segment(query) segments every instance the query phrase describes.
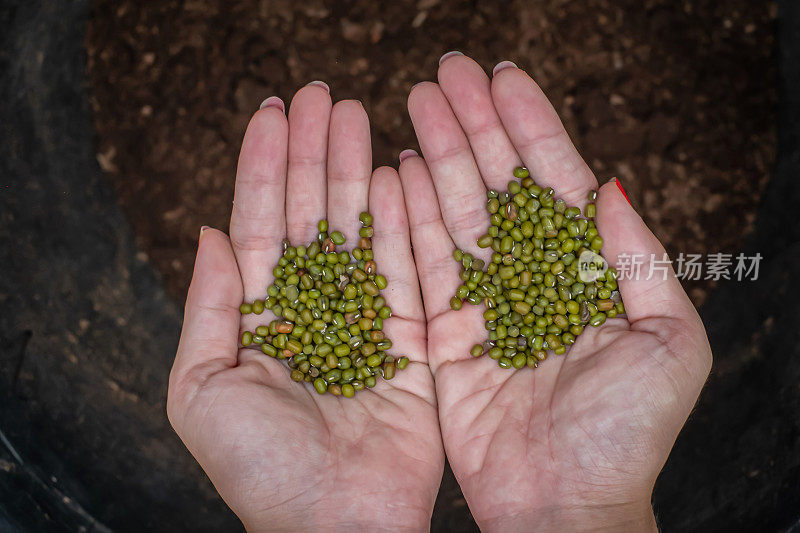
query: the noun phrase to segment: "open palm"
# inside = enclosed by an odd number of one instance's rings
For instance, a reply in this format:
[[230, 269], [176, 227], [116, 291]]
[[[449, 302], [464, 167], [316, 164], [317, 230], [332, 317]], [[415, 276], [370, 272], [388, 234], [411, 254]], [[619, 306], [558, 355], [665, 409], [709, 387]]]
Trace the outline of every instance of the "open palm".
[[[648, 279], [645, 267], [640, 278], [619, 281], [628, 317], [610, 319], [601, 328], [587, 328], [565, 356], [552, 356], [536, 369], [502, 370], [489, 357], [471, 358], [469, 347], [486, 339], [481, 306], [452, 311], [448, 303], [459, 283], [458, 266], [450, 255], [456, 246], [488, 261], [489, 255], [474, 244], [489, 224], [485, 209], [487, 188], [505, 189], [514, 167], [525, 164], [540, 185], [552, 186], [568, 205], [584, 206], [588, 191], [597, 188], [596, 179], [575, 150], [551, 105], [533, 80], [511, 63], [499, 64], [491, 81], [474, 61], [462, 55], [444, 56], [436, 83], [419, 83], [409, 96], [409, 110], [425, 159], [405, 151], [400, 168], [428, 325], [428, 354], [435, 380], [445, 451], [478, 525], [487, 530], [634, 530], [654, 527], [649, 497], [655, 480], [709, 372], [711, 356], [702, 323], [673, 273]], [[597, 226], [604, 238], [603, 254], [613, 264], [620, 253], [655, 255], [660, 259], [663, 249], [612, 182], [599, 190]]]
[[[230, 235], [209, 228], [202, 231], [193, 279], [187, 299], [183, 332], [170, 380], [168, 414], [176, 430], [223, 497], [249, 530], [314, 529], [332, 526], [398, 530], [427, 528], [441, 477], [444, 460], [432, 377], [427, 363], [425, 321], [410, 246], [408, 224], [400, 181], [394, 169], [380, 168], [372, 175], [369, 128], [366, 114], [359, 102], [344, 101], [332, 106], [326, 85], [317, 83], [301, 89], [294, 97], [287, 120], [281, 100], [267, 99], [248, 125], [239, 160]], [[358, 214], [369, 208], [374, 213], [374, 255], [379, 269], [390, 281], [384, 293], [395, 314], [384, 326], [397, 354], [407, 355], [412, 363], [392, 381], [380, 380], [375, 388], [362, 390], [353, 399], [317, 394], [309, 384], [291, 382], [288, 366], [255, 350], [237, 348], [240, 332], [271, 321], [270, 314], [239, 316], [239, 303], [264, 297], [286, 236], [295, 244], [306, 244], [315, 238], [317, 220], [328, 218], [331, 228], [341, 230], [351, 243], [357, 241]]]

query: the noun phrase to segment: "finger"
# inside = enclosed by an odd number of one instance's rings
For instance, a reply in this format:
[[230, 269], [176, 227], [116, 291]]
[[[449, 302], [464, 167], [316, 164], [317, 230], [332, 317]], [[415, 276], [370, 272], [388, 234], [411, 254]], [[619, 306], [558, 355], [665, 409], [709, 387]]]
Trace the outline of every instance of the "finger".
[[586, 193], [597, 186], [596, 179], [571, 142], [555, 110], [537, 84], [524, 72], [511, 63], [504, 62], [496, 66], [492, 82], [492, 95], [499, 116], [514, 146], [534, 178], [541, 185], [553, 187], [558, 197], [564, 198], [568, 205], [583, 206], [586, 202]]
[[[617, 184], [615, 179], [600, 188], [597, 201], [598, 230], [604, 239], [602, 253], [608, 262], [618, 269], [620, 291], [629, 321], [633, 323], [646, 318], [659, 317], [699, 320], [692, 304], [670, 266], [663, 272], [657, 268], [651, 271], [652, 259], [663, 261], [666, 257], [665, 249], [630, 205]], [[640, 264], [638, 268], [632, 267], [636, 263]]]
[[387, 288], [383, 290], [392, 309], [392, 315], [419, 322], [425, 321], [417, 276], [412, 254], [408, 220], [402, 187], [396, 171], [388, 166], [376, 169], [372, 177], [369, 193], [369, 205], [374, 217], [373, 224], [374, 231], [373, 244], [374, 257], [380, 272], [388, 281]]
[[289, 129], [288, 166], [286, 200], [286, 214], [287, 234], [290, 242], [297, 245], [310, 243], [317, 236], [317, 222], [326, 216], [326, 166], [328, 146], [328, 137], [331, 109], [331, 100], [326, 86], [314, 83], [300, 89], [295, 95], [291, 103], [288, 117]]
[[332, 107], [330, 123], [327, 173], [327, 215], [330, 229], [342, 231], [350, 243], [357, 242], [360, 225], [358, 217], [361, 212], [367, 210], [372, 166], [370, 132], [368, 118], [361, 102], [353, 100], [340, 101]]
[[378, 395], [389, 395], [398, 390], [414, 394], [435, 405], [435, 394], [428, 364], [425, 319], [416, 271], [412, 254], [410, 236], [403, 191], [397, 172], [390, 167], [380, 167], [373, 173], [369, 190], [369, 208], [374, 218], [373, 252], [379, 271], [388, 281], [387, 287], [382, 291], [392, 309], [392, 317], [384, 323], [384, 330], [393, 343], [391, 352], [396, 357], [407, 356], [411, 362], [404, 371], [402, 379], [383, 382], [373, 390]]
[[497, 113], [492, 97], [490, 80], [480, 66], [472, 59], [463, 55], [456, 55], [445, 58], [440, 64], [438, 75], [439, 84], [462, 128], [467, 137], [484, 182], [489, 189], [504, 190], [511, 179], [513, 169], [521, 164], [521, 160], [509, 138]]
[[433, 83], [423, 82], [413, 87], [408, 100], [408, 109], [426, 162], [433, 178], [444, 222], [456, 245], [464, 249], [478, 249], [475, 245], [477, 238], [486, 230], [487, 220], [485, 209], [486, 191], [468, 141], [439, 86]]
[[455, 247], [442, 218], [432, 179], [424, 160], [416, 155], [411, 155], [401, 161], [399, 173], [405, 196], [415, 263], [421, 286], [425, 313], [429, 322], [442, 313], [450, 309], [449, 301], [456, 291], [459, 281], [459, 269], [451, 254]]
[[230, 226], [231, 241], [244, 284], [245, 298], [249, 301], [262, 296], [272, 279], [272, 268], [279, 258], [281, 241], [285, 235], [284, 203], [287, 160], [288, 129], [282, 101], [274, 97], [265, 101], [265, 106], [253, 116], [245, 134], [239, 158]]
[[200, 238], [193, 276], [188, 292], [184, 315], [183, 327], [170, 379], [174, 383], [183, 381], [188, 374], [199, 380], [213, 373], [236, 365], [240, 316], [239, 308], [243, 295], [243, 287], [236, 260], [230, 243], [225, 233], [212, 229], [204, 229]]

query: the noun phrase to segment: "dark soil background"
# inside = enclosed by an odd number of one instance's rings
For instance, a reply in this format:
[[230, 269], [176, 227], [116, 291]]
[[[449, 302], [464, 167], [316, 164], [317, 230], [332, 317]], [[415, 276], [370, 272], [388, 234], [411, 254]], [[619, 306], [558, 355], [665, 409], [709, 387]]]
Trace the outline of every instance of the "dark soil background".
[[[263, 99], [276, 93], [288, 103], [295, 89], [316, 78], [328, 81], [334, 99], [362, 99], [371, 120], [375, 165], [395, 164], [399, 150], [417, 145], [404, 104], [412, 84], [435, 76], [439, 55], [451, 49], [462, 50], [490, 70], [497, 61], [509, 58], [531, 73], [553, 101], [587, 161], [601, 178], [620, 177], [634, 203], [671, 252], [736, 252], [755, 217], [759, 196], [771, 169], [775, 151], [773, 69], [772, 63], [774, 4], [747, 0], [682, 2], [629, 0], [464, 2], [453, 0], [324, 2], [191, 0], [150, 3], [104, 0], [94, 3], [87, 40], [91, 99], [98, 139], [98, 161], [113, 183], [123, 209], [132, 222], [139, 247], [163, 276], [169, 293], [181, 300], [190, 280], [199, 225], [227, 228], [238, 149], [248, 120]], [[447, 471], [436, 513], [454, 516], [451, 528], [469, 513], [454, 477]], [[711, 282], [700, 281], [688, 286], [696, 305], [703, 302]]]
[[[0, 4], [0, 531], [236, 531], [240, 526], [171, 429], [164, 414], [166, 383], [180, 328], [180, 314], [200, 224], [227, 227], [236, 157], [246, 122], [263, 98], [275, 93], [288, 101], [297, 87], [315, 78], [329, 81], [334, 98], [362, 98], [372, 120], [375, 164], [394, 163], [399, 149], [416, 146], [404, 105], [411, 84], [434, 76], [439, 54], [458, 48], [490, 68], [499, 59], [512, 59], [532, 73], [551, 97], [588, 162], [602, 179], [619, 175], [637, 207], [672, 252], [757, 251], [764, 256], [759, 282], [688, 285], [706, 326], [716, 359], [711, 377], [656, 486], [653, 506], [665, 531], [800, 531], [800, 308], [796, 296], [800, 267], [800, 232], [794, 207], [800, 202], [800, 4], [795, 0], [773, 2], [689, 0], [606, 0], [466, 2], [427, 0], [409, 2], [154, 2], [67, 0], [6, 0]], [[475, 527], [452, 474], [446, 471], [432, 523], [434, 531], [473, 531]]]
[[[595, 0], [495, 1], [422, 0], [415, 2], [252, 0], [173, 0], [143, 3], [130, 0], [98, 0], [90, 14], [87, 44], [92, 105], [98, 138], [98, 160], [112, 181], [123, 209], [132, 222], [140, 248], [164, 277], [169, 294], [182, 301], [190, 279], [198, 230], [203, 223], [226, 229], [231, 205], [236, 160], [246, 124], [264, 97], [277, 94], [288, 103], [296, 89], [315, 78], [330, 83], [333, 99], [362, 99], [372, 123], [375, 165], [394, 164], [400, 150], [417, 145], [405, 107], [408, 91], [416, 81], [434, 79], [439, 55], [454, 48], [468, 53], [489, 70], [498, 60], [509, 59], [528, 70], [549, 95], [587, 161], [602, 180], [618, 175], [644, 218], [672, 253], [735, 252], [752, 226], [759, 197], [771, 169], [775, 152], [773, 43], [775, 3], [749, 0]], [[694, 282], [686, 286], [697, 305], [704, 301], [710, 282]]]

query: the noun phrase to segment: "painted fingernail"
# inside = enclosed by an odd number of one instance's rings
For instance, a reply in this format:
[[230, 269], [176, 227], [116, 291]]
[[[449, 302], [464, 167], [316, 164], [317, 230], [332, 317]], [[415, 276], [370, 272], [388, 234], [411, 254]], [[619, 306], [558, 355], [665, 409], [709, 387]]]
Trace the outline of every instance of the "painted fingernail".
[[315, 86], [319, 87], [323, 89], [330, 94], [330, 89], [328, 85], [324, 82], [319, 80], [315, 80], [308, 83], [307, 86]]
[[413, 156], [417, 156], [419, 155], [415, 150], [411, 149], [406, 149], [402, 151], [401, 151], [399, 155], [399, 160], [401, 163], [406, 159]]
[[502, 61], [493, 68], [492, 75], [495, 76], [501, 71], [508, 68], [518, 68], [514, 62], [508, 61]]
[[275, 96], [271, 96], [263, 101], [258, 109], [264, 109], [268, 107], [273, 107], [278, 108], [285, 112], [285, 106], [283, 101], [279, 97]]
[[632, 206], [632, 205], [627, 194], [622, 185], [620, 180], [615, 177], [610, 180], [614, 181], [621, 192], [630, 205]]
[[456, 56], [463, 56], [463, 53], [462, 53], [458, 51], [450, 51], [441, 56], [439, 60], [439, 65], [440, 65], [446, 60], [449, 58]]

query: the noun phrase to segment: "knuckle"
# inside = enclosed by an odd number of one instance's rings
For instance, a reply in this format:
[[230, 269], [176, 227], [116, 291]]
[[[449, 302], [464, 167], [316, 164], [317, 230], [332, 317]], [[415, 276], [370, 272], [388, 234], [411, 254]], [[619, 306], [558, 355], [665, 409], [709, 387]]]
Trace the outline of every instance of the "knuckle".
[[474, 233], [480, 227], [485, 224], [485, 212], [482, 208], [468, 207], [451, 213], [447, 218], [447, 225], [451, 233], [460, 233], [465, 232]]
[[276, 232], [269, 232], [262, 235], [240, 235], [236, 232], [232, 231], [230, 239], [234, 249], [238, 251], [255, 251], [272, 250], [279, 244], [282, 239]]

